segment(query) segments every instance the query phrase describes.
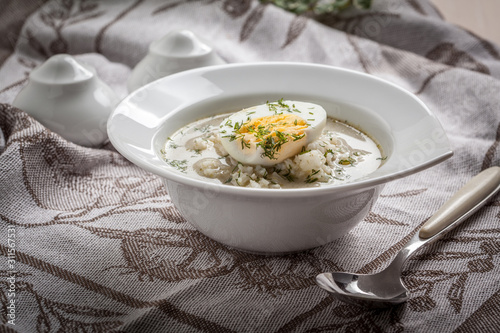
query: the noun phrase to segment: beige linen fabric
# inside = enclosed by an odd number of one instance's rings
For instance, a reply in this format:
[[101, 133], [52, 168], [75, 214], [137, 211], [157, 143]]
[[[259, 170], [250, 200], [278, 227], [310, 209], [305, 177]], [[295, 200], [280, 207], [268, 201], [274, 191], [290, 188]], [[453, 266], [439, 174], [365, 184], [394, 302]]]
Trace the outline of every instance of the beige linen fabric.
[[[326, 270], [342, 270], [366, 273], [381, 270], [428, 217], [467, 180], [487, 167], [500, 164], [500, 48], [444, 20], [427, 1], [375, 1], [372, 10], [299, 17], [264, 2], [246, 0], [150, 1], [39, 0], [2, 2], [0, 13], [0, 157], [0, 293], [2, 330], [10, 332], [457, 332], [498, 332], [500, 325], [500, 203], [498, 196], [464, 224], [411, 259], [404, 268], [404, 281], [412, 293], [409, 302], [389, 309], [367, 310], [338, 302], [314, 284], [315, 275]], [[345, 237], [313, 250], [292, 255], [264, 257], [235, 251], [204, 237], [186, 222], [172, 204], [159, 178], [132, 165], [108, 144], [100, 149], [83, 148], [61, 138], [9, 103], [26, 84], [28, 72], [55, 53], [69, 53], [96, 68], [99, 76], [122, 97], [127, 94], [125, 83], [132, 67], [145, 55], [149, 43], [176, 28], [188, 28], [211, 42], [219, 54], [229, 62], [276, 61], [297, 61], [328, 64], [366, 72], [395, 83], [416, 94], [432, 109], [448, 133], [455, 155], [446, 162], [412, 176], [387, 184], [369, 216]]]

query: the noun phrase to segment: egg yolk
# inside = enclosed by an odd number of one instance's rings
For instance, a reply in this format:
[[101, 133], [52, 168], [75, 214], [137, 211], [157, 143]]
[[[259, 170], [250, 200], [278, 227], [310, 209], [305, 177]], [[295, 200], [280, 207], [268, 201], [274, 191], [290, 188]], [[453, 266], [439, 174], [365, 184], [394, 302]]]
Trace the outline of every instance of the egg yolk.
[[305, 120], [298, 116], [290, 114], [280, 114], [255, 118], [243, 124], [238, 131], [242, 136], [242, 148], [252, 142], [258, 146], [262, 147], [264, 151], [264, 155], [271, 159], [276, 159], [275, 155], [281, 148], [281, 146], [290, 141], [297, 141], [306, 137], [305, 129], [309, 126]]
[[248, 133], [246, 132], [255, 133], [260, 129], [264, 129], [271, 132], [269, 135], [277, 131], [289, 134], [301, 135], [304, 134], [304, 131], [308, 126], [305, 120], [298, 116], [290, 114], [281, 114], [279, 115], [274, 115], [255, 118], [246, 123], [243, 124], [240, 129], [240, 133]]

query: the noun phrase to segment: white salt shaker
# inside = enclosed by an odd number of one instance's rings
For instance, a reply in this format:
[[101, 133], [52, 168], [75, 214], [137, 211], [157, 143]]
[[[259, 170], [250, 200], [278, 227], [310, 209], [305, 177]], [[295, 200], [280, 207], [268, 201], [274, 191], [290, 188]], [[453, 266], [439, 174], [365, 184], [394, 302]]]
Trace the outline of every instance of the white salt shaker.
[[53, 56], [30, 73], [28, 84], [16, 97], [12, 105], [26, 112], [46, 127], [66, 139], [82, 146], [95, 147], [102, 145], [107, 140], [106, 123], [111, 112], [120, 100], [113, 90], [97, 77], [95, 71], [92, 67], [80, 63], [70, 55], [64, 54], [59, 54]]
[[226, 63], [223, 59], [219, 57], [212, 47], [206, 42], [189, 30], [175, 30], [170, 32], [160, 39], [155, 41], [150, 44], [148, 53], [134, 68], [128, 80], [127, 85], [129, 92], [133, 91], [142, 86], [157, 79], [185, 70], [201, 67], [222, 64]]

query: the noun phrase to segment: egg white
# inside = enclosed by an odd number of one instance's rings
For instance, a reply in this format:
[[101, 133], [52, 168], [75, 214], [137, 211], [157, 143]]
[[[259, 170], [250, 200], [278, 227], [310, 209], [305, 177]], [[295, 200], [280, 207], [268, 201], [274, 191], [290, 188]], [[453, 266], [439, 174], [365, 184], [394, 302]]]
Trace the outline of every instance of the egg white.
[[[243, 164], [269, 166], [280, 163], [284, 160], [301, 152], [305, 146], [318, 138], [321, 134], [325, 126], [327, 117], [326, 111], [320, 105], [299, 101], [281, 100], [277, 102], [268, 103], [244, 109], [231, 115], [220, 124], [221, 143], [230, 156]], [[274, 149], [264, 148], [263, 137], [255, 133], [240, 133], [242, 127], [246, 132], [248, 124], [259, 123], [261, 121], [277, 140], [276, 136], [285, 137], [282, 144], [277, 144]], [[290, 133], [296, 133], [293, 128], [300, 128], [301, 135]], [[278, 134], [272, 131], [275, 126], [281, 129]], [[280, 123], [271, 123], [275, 119], [283, 119]]]

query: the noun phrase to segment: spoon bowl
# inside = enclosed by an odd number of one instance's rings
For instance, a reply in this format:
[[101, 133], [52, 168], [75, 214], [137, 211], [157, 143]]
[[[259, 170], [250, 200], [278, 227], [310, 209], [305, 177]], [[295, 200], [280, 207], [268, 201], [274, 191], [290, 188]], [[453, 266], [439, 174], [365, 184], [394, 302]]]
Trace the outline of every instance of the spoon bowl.
[[320, 273], [316, 278], [316, 283], [341, 301], [372, 307], [386, 307], [405, 302], [409, 297], [409, 292], [401, 281], [401, 268], [408, 258], [425, 244], [436, 240], [455, 227], [479, 209], [500, 190], [500, 167], [495, 166], [483, 171], [474, 177], [448, 200], [423, 226], [408, 242], [397, 255], [387, 268], [375, 274], [362, 274], [335, 272]]
[[[386, 307], [405, 302], [409, 297], [409, 293], [400, 280], [387, 278], [386, 274], [356, 274], [336, 272], [330, 273], [323, 273], [317, 276], [317, 282], [319, 286], [328, 291], [335, 294], [337, 298], [347, 303], [364, 304], [373, 307]], [[376, 294], [373, 293], [373, 287], [380, 291]]]

